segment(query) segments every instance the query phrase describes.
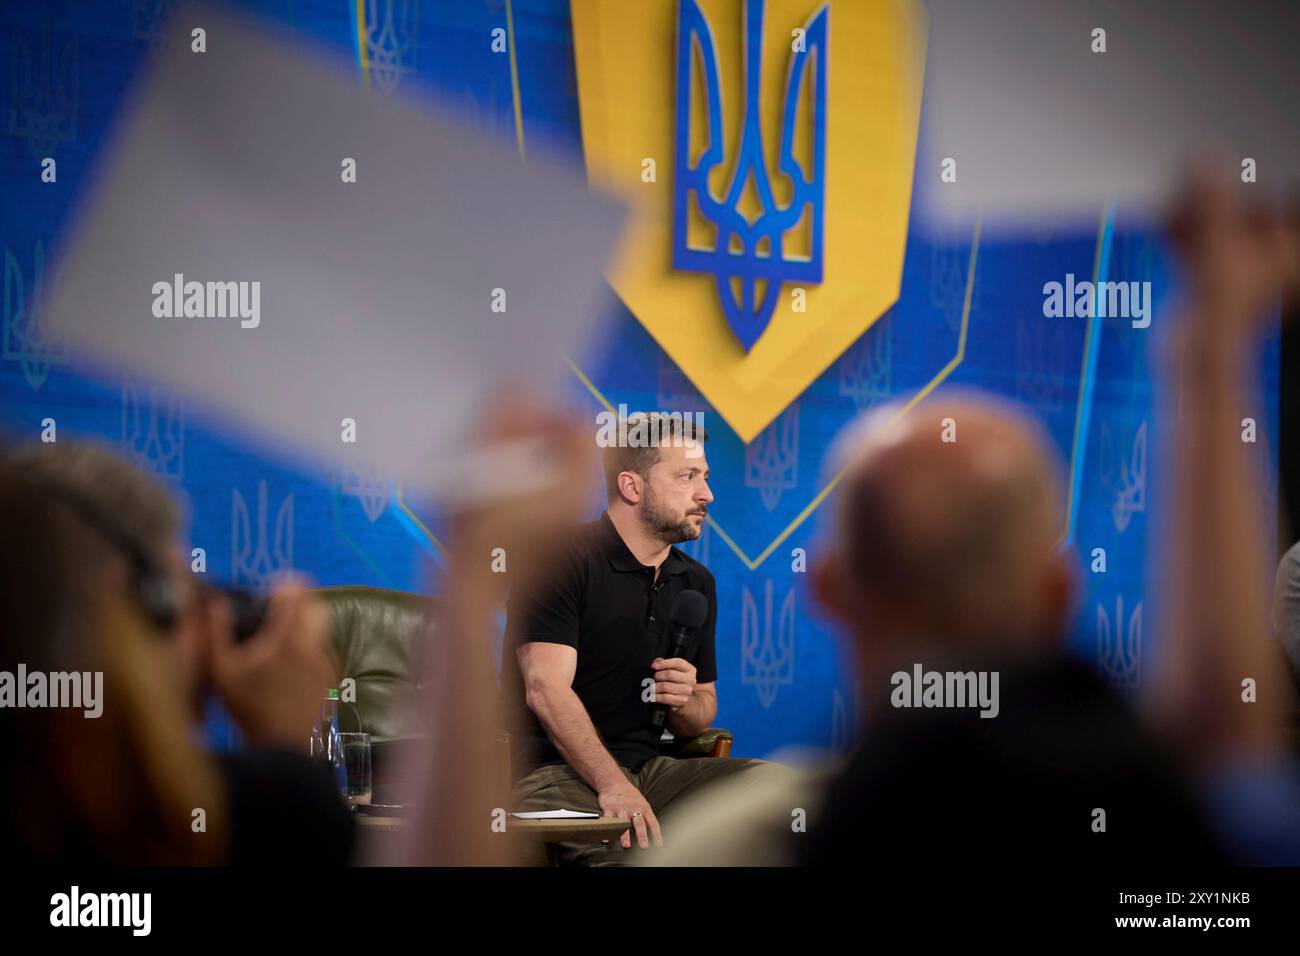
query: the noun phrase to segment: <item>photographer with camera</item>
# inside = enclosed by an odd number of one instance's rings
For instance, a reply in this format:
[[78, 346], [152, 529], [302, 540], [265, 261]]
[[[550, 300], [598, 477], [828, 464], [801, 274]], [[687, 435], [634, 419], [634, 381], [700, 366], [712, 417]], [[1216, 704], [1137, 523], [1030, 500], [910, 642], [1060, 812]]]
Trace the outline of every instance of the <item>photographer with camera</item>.
[[115, 452], [94, 443], [61, 443], [16, 449], [2, 459], [5, 471], [50, 495], [108, 554], [106, 572], [111, 587], [139, 612], [136, 616], [158, 642], [166, 679], [187, 709], [192, 728], [199, 727], [204, 703], [215, 693], [248, 742], [240, 752], [216, 756], [217, 771], [225, 789], [226, 811], [216, 829], [225, 828], [225, 851], [216, 860], [237, 865], [287, 859], [306, 864], [344, 864], [350, 859], [354, 825], [336, 791], [329, 772], [306, 754], [307, 739], [325, 690], [336, 684], [335, 666], [330, 657], [328, 612], [297, 578], [280, 579], [265, 604], [244, 594], [223, 594], [190, 572], [188, 546], [180, 546], [181, 511], [166, 489]]

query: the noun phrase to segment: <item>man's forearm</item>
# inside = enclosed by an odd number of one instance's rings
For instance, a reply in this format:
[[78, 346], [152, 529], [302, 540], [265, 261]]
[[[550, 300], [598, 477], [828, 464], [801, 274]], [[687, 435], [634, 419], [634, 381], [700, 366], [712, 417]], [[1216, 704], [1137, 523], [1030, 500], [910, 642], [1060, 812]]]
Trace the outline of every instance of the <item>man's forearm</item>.
[[699, 693], [694, 695], [679, 709], [670, 710], [666, 721], [668, 729], [677, 737], [694, 737], [708, 730], [716, 714], [716, 699], [710, 694]]
[[566, 761], [597, 793], [626, 780], [616, 761], [604, 746], [582, 702], [570, 687], [543, 691], [531, 696], [528, 703], [552, 741]]

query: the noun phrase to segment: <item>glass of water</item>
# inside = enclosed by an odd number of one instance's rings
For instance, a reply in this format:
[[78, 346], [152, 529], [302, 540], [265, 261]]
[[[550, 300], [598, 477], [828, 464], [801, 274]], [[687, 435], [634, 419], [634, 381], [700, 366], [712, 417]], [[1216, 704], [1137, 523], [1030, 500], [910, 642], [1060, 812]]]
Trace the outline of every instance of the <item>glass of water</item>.
[[349, 808], [354, 810], [357, 806], [370, 804], [372, 796], [372, 764], [370, 735], [363, 733], [340, 733], [340, 737], [347, 781], [343, 796]]

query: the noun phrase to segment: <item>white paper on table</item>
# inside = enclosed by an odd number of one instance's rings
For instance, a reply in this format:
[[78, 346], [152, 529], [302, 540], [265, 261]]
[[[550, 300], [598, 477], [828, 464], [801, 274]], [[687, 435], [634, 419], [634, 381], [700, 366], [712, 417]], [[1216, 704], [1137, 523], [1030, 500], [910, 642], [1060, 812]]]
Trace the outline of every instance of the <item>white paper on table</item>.
[[559, 810], [522, 812], [509, 814], [515, 818], [532, 820], [555, 819], [591, 818], [599, 818], [599, 814], [587, 812], [574, 811], [566, 809]]

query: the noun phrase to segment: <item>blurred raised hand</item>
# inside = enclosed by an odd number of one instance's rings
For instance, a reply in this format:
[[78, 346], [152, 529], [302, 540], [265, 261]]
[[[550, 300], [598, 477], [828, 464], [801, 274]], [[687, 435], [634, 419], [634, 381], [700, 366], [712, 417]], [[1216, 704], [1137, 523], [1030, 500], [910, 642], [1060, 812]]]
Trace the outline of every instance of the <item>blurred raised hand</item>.
[[[1166, 352], [1165, 389], [1173, 426], [1173, 464], [1166, 472], [1173, 507], [1162, 554], [1156, 556], [1167, 607], [1153, 708], [1168, 732], [1182, 743], [1189, 759], [1207, 767], [1249, 753], [1275, 753], [1280, 745], [1279, 714], [1290, 706], [1290, 691], [1270, 635], [1273, 534], [1265, 527], [1259, 501], [1260, 469], [1271, 466], [1261, 444], [1242, 441], [1243, 418], [1260, 418], [1263, 410], [1249, 366], [1259, 339], [1284, 296], [1293, 295], [1300, 280], [1300, 233], [1294, 213], [1263, 202], [1246, 203], [1242, 186], [1201, 171], [1190, 178], [1168, 230], [1185, 272], [1185, 298]], [[1244, 680], [1258, 686], [1258, 704], [1243, 701]]]
[[[497, 735], [503, 725], [489, 647], [498, 630], [497, 613], [507, 587], [514, 593], [537, 585], [560, 538], [576, 528], [590, 499], [596, 459], [593, 429], [528, 396], [509, 393], [488, 410], [466, 455], [468, 481], [492, 486], [492, 498], [467, 488], [450, 520], [449, 568], [443, 582], [440, 618], [425, 659], [425, 728], [430, 742], [417, 754], [409, 778], [422, 782], [410, 839], [390, 857], [377, 862], [422, 865], [505, 865], [511, 861], [507, 834], [502, 831], [510, 796]], [[492, 570], [497, 549], [504, 549], [506, 574]]]
[[1237, 345], [1271, 315], [1271, 307], [1284, 297], [1293, 295], [1300, 284], [1300, 224], [1295, 210], [1264, 202], [1246, 203], [1243, 195], [1244, 187], [1207, 168], [1192, 173], [1170, 220], [1168, 232], [1186, 272], [1189, 305], [1188, 318], [1200, 331]]
[[[467, 457], [469, 473], [503, 493], [482, 503], [467, 503], [454, 512], [451, 519], [453, 571], [473, 574], [490, 566], [494, 549], [505, 549], [507, 574], [493, 574], [488, 580], [515, 590], [533, 585], [546, 568], [548, 554], [553, 554], [558, 538], [572, 531], [584, 517], [584, 509], [589, 503], [596, 460], [593, 430], [558, 410], [514, 392], [500, 399], [486, 414]], [[484, 469], [506, 461], [517, 474], [475, 474], [474, 462], [481, 462]], [[500, 456], [502, 450], [513, 450], [515, 455]]]

